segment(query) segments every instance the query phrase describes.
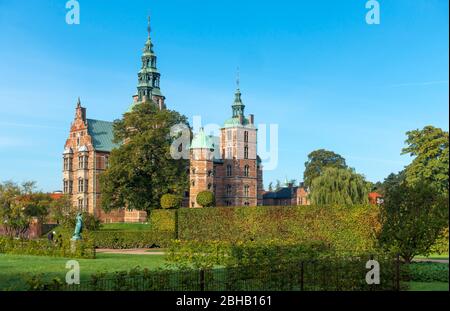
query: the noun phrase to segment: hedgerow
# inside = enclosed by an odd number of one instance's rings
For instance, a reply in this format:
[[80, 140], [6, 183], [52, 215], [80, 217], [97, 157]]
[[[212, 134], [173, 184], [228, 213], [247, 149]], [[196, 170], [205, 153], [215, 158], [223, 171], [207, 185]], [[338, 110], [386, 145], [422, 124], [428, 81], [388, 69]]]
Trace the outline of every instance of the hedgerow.
[[259, 206], [257, 207], [229, 207], [194, 209], [180, 209], [178, 219], [178, 232], [180, 240], [186, 240], [207, 241], [216, 240], [232, 242], [245, 241], [263, 242], [276, 239], [281, 240], [295, 241], [298, 243], [314, 241], [333, 246], [336, 251], [344, 252], [350, 250], [358, 253], [371, 252], [376, 246], [376, 237], [380, 227], [378, 219], [378, 206]]

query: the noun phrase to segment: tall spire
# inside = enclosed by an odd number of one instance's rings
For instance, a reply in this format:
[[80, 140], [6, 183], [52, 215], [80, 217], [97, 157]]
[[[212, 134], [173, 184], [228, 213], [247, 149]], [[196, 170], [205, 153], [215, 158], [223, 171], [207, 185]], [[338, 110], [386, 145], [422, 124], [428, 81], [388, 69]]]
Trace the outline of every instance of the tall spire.
[[233, 118], [237, 118], [241, 116], [243, 117], [244, 116], [244, 112], [245, 106], [242, 102], [240, 89], [240, 85], [239, 66], [237, 69], [237, 74], [236, 83], [237, 87], [236, 89], [234, 102], [232, 106]]
[[142, 59], [142, 65], [141, 69], [138, 74], [138, 87], [137, 85], [138, 93], [138, 102], [141, 102], [145, 100], [152, 100], [156, 101], [154, 97], [158, 97], [163, 99], [164, 101], [164, 97], [161, 93], [160, 88], [160, 74], [157, 68], [157, 58], [153, 50], [153, 46], [150, 35], [151, 31], [150, 16], [148, 16], [148, 23], [147, 27], [148, 37], [146, 41], [141, 59]]
[[148, 33], [148, 37], [150, 40], [151, 28], [150, 19], [151, 21], [150, 16], [149, 14], [148, 19], [148, 25], [147, 29]]

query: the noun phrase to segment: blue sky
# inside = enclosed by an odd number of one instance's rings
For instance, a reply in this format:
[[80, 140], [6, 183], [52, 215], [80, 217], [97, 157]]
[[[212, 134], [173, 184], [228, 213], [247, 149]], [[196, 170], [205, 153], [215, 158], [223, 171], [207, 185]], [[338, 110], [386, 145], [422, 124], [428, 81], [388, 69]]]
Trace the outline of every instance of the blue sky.
[[136, 88], [141, 52], [146, 38], [147, 14], [152, 14], [152, 34], [161, 74], [161, 88], [167, 99], [167, 106], [189, 116], [201, 115], [203, 122], [220, 124], [230, 116], [235, 87], [236, 68], [240, 66], [241, 90], [247, 113], [255, 114], [256, 123], [279, 124], [279, 163], [277, 169], [264, 172], [265, 183], [284, 178], [301, 180], [308, 153], [319, 148], [333, 150], [346, 158], [348, 164], [372, 181], [383, 180], [389, 173], [401, 170], [412, 159], [400, 155], [407, 131], [431, 124], [448, 130], [449, 97], [448, 72], [448, 0], [379, 0], [381, 8], [381, 25], [368, 25], [365, 21], [365, 0], [253, 1], [224, 0], [166, 1], [120, 1], [80, 0], [81, 25], [66, 25], [65, 20], [65, 0], [31, 0], [25, 1], [0, 0], [0, 180], [36, 180], [41, 190], [52, 191], [61, 189], [62, 152], [74, 114], [76, 100], [79, 95], [91, 118], [110, 120], [119, 118], [129, 105]]

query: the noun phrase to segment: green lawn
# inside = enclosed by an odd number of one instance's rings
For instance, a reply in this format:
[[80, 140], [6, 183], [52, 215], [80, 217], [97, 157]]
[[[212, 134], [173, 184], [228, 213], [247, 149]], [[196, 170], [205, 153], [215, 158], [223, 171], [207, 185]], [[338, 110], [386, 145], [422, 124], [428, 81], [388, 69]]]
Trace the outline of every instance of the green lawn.
[[106, 224], [102, 224], [100, 230], [106, 230], [111, 231], [109, 230], [120, 231], [124, 231], [128, 230], [129, 231], [133, 231], [150, 230], [151, 226], [149, 223], [108, 223]]
[[446, 254], [430, 254], [430, 255], [426, 257], [427, 256], [416, 256], [413, 258], [418, 259], [447, 259], [448, 261], [449, 257], [449, 255], [448, 253]]
[[[24, 282], [26, 275], [43, 273], [45, 278], [49, 280], [57, 276], [64, 281], [66, 272], [69, 270], [64, 267], [69, 258], [18, 255], [0, 254], [0, 290], [26, 290], [26, 285]], [[97, 254], [97, 259], [77, 259], [80, 265], [81, 280], [88, 280], [91, 274], [98, 272], [110, 272], [128, 270], [137, 266], [143, 268], [154, 269], [165, 266], [164, 255], [137, 255], [105, 254]]]
[[410, 286], [409, 290], [412, 291], [449, 291], [449, 283], [441, 282], [408, 282], [409, 286]]

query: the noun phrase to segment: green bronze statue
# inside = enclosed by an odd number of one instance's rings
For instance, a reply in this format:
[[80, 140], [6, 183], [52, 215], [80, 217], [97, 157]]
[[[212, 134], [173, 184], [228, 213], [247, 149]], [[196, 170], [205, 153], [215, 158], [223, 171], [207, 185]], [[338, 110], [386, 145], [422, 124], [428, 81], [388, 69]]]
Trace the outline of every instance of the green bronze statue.
[[71, 240], [75, 240], [74, 241], [82, 239], [81, 236], [82, 231], [83, 229], [83, 225], [82, 214], [80, 213], [79, 212], [76, 218], [76, 224], [74, 234]]

